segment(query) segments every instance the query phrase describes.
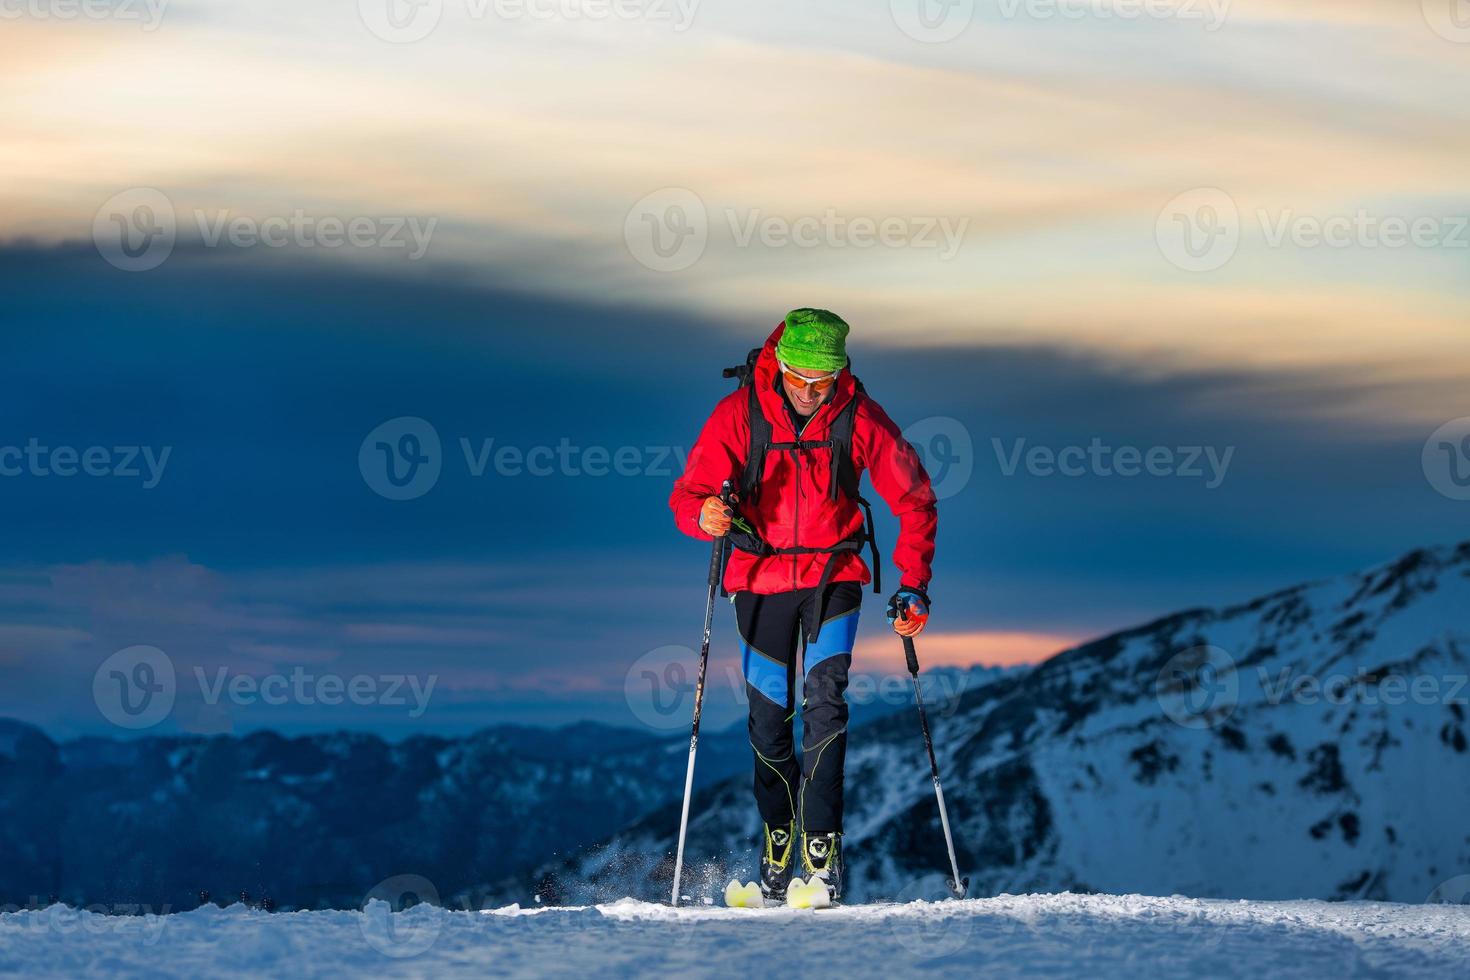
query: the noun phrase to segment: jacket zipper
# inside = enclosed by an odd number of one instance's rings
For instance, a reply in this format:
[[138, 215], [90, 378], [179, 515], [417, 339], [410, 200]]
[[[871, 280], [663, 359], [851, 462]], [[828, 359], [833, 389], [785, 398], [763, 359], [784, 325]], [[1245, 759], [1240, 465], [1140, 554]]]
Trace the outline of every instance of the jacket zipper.
[[[802, 495], [802, 460], [805, 450], [798, 447], [794, 452], [796, 469], [796, 491], [794, 503], [793, 547], [800, 547], [800, 506]], [[817, 412], [803, 421], [796, 429], [796, 442], [801, 443], [805, 431], [814, 420], [816, 415], [827, 406], [825, 404], [818, 407]], [[792, 557], [792, 590], [795, 591], [798, 587], [799, 578], [798, 571], [800, 555], [795, 553]]]

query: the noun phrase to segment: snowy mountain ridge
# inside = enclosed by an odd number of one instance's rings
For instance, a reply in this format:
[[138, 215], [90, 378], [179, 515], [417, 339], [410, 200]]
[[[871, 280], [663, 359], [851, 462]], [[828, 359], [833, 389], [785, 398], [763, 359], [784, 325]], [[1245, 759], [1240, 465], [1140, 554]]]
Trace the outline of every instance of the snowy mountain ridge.
[[[1070, 649], [1029, 672], [968, 693], [952, 716], [932, 719], [962, 871], [972, 877], [972, 895], [1069, 891], [1273, 899], [1302, 897], [1420, 902], [1444, 881], [1470, 872], [1470, 762], [1466, 742], [1470, 663], [1470, 544], [1417, 551], [1354, 576], [1294, 587], [1230, 608], [1183, 612]], [[849, 748], [846, 844], [852, 898], [931, 897], [946, 859], [915, 719], [911, 710], [890, 716], [854, 735]], [[666, 887], [676, 814], [669, 808], [635, 823], [581, 859], [542, 870], [558, 882], [558, 897], [579, 900], [629, 893], [656, 896]], [[700, 793], [693, 806], [689, 858], [700, 871], [686, 888], [692, 895], [750, 870], [758, 825], [743, 775]]]
[[[406, 869], [431, 878], [446, 897], [478, 896], [486, 886], [513, 880], [521, 890], [535, 865], [582, 849], [678, 796], [687, 762], [688, 730], [670, 732], [585, 722], [554, 728], [500, 724], [463, 737], [414, 736], [394, 744], [370, 734], [345, 732], [288, 737], [262, 730], [245, 736], [154, 736], [131, 739], [88, 737], [57, 744], [32, 725], [0, 719], [0, 905], [28, 906], [55, 897], [79, 906], [98, 903], [194, 909], [202, 891], [226, 902], [243, 893], [283, 908], [358, 907], [373, 885]], [[724, 729], [705, 728], [696, 786], [717, 782], [749, 765], [744, 721]], [[934, 672], [935, 688], [950, 696], [988, 684], [1004, 673], [977, 669]], [[854, 724], [862, 726], [902, 707], [879, 698], [854, 708]]]

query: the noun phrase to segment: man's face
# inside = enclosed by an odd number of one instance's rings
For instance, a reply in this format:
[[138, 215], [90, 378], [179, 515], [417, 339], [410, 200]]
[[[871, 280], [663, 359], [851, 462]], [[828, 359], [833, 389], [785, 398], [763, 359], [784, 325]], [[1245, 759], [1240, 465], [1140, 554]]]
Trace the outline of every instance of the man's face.
[[786, 395], [798, 414], [803, 417], [811, 417], [835, 391], [835, 384], [827, 386], [824, 390], [818, 391], [814, 386], [793, 382], [789, 376], [793, 374], [803, 378], [831, 378], [832, 372], [802, 369], [787, 367], [782, 371], [782, 382]]

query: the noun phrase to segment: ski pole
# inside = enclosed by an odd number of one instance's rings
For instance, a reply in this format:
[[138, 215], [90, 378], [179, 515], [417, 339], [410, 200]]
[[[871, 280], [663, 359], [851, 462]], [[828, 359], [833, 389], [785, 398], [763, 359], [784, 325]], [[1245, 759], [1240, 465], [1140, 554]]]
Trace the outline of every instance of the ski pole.
[[930, 766], [952, 874], [947, 884], [955, 898], [962, 899], [968, 887], [968, 878], [960, 878], [940, 776], [924, 705], [919, 678], [919, 666], [913, 638], [904, 635], [903, 642], [908, 669], [911, 675], [924, 742]]
[[[715, 598], [721, 576], [726, 536], [714, 538], [708, 576], [708, 587], [702, 644], [696, 681], [691, 738], [684, 790], [671, 898], [671, 903], [675, 908], [679, 905], [682, 867], [704, 691], [710, 647]], [[728, 503], [731, 487], [730, 481], [725, 480], [722, 487], [720, 498]]]

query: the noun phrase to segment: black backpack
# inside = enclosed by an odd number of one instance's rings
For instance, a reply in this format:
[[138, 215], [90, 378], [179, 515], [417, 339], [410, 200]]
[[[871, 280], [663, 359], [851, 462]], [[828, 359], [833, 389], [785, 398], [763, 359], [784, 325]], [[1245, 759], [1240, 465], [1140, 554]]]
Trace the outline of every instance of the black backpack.
[[[833, 420], [827, 439], [775, 442], [773, 427], [761, 408], [755, 385], [755, 364], [763, 349], [758, 347], [751, 350], [743, 364], [724, 369], [723, 377], [737, 379], [737, 389], [747, 389], [750, 439], [739, 487], [741, 502], [757, 500], [767, 454], [771, 452], [788, 452], [831, 447], [833, 463], [833, 478], [829, 488], [831, 499], [836, 500], [843, 493], [863, 510], [865, 522], [863, 529], [833, 546], [777, 548], [764, 544], [762, 555], [829, 554], [861, 550], [865, 543], [870, 550], [874, 592], [881, 594], [881, 567], [871, 506], [859, 491], [860, 478], [852, 456], [852, 437], [857, 406], [866, 395], [863, 384], [854, 377], [858, 391]], [[835, 563], [829, 558], [817, 587], [818, 595], [822, 595], [830, 581]], [[817, 615], [817, 628], [808, 637], [809, 644], [816, 639], [822, 617]]]

